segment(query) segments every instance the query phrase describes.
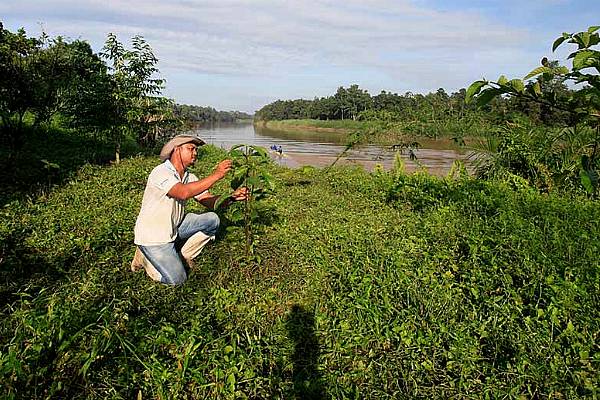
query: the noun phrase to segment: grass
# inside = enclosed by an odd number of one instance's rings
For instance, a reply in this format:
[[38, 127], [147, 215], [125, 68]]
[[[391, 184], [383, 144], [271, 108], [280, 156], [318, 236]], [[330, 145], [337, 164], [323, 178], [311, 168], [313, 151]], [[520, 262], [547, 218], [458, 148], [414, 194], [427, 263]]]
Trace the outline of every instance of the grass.
[[437, 121], [432, 119], [427, 115], [418, 116], [409, 120], [392, 121], [376, 120], [367, 121], [339, 120], [292, 119], [288, 120], [262, 122], [267, 128], [279, 130], [308, 130], [334, 132], [349, 134], [353, 132], [364, 132], [366, 141], [384, 145], [391, 145], [411, 140], [421, 141], [425, 139], [440, 139], [453, 140], [460, 144], [471, 143], [477, 138], [486, 137], [495, 132], [498, 126], [477, 113], [470, 113], [464, 116], [447, 117]]
[[[177, 287], [158, 286], [141, 273], [130, 273], [128, 266], [133, 254], [133, 228], [148, 172], [159, 162], [156, 157], [136, 156], [115, 165], [85, 165], [44, 192], [9, 200], [0, 212], [0, 296], [3, 300], [0, 318], [0, 397], [9, 398], [544, 398], [597, 398], [600, 364], [599, 203], [586, 200], [553, 196], [470, 179], [440, 179], [424, 175], [405, 176], [401, 171], [368, 173], [360, 169], [336, 168], [324, 171], [308, 167], [297, 170], [272, 168], [280, 190], [264, 204], [256, 249], [260, 262], [245, 261], [243, 228], [227, 221], [227, 212], [222, 215], [224, 226], [217, 241], [204, 250], [185, 285]], [[200, 175], [212, 169], [225, 153], [205, 145], [194, 170]]]
[[338, 130], [344, 132], [350, 130], [359, 129], [365, 125], [364, 121], [355, 121], [351, 119], [341, 120], [325, 120], [303, 119], [289, 119], [291, 120], [271, 121], [266, 121], [265, 123], [268, 128], [277, 129], [283, 129], [287, 128], [290, 129], [313, 129]]

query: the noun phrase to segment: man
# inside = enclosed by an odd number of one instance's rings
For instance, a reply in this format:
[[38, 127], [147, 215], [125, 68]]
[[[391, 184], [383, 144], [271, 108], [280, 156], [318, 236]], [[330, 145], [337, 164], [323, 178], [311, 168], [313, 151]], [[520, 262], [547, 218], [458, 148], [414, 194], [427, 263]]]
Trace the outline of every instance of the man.
[[[212, 174], [200, 180], [186, 169], [196, 161], [197, 147], [205, 144], [199, 137], [188, 135], [178, 135], [167, 142], [159, 154], [163, 163], [154, 168], [149, 175], [143, 198], [140, 212], [135, 225], [135, 236], [136, 252], [130, 267], [134, 272], [143, 268], [152, 279], [161, 283], [175, 285], [183, 283], [187, 278], [184, 261], [189, 265], [207, 243], [214, 238], [219, 226], [219, 217], [213, 212], [198, 214], [184, 212], [185, 202], [192, 197], [208, 208], [212, 209], [219, 196], [213, 195], [207, 190], [224, 177], [231, 168], [231, 160], [221, 161]], [[247, 188], [239, 188], [225, 203], [247, 199]]]

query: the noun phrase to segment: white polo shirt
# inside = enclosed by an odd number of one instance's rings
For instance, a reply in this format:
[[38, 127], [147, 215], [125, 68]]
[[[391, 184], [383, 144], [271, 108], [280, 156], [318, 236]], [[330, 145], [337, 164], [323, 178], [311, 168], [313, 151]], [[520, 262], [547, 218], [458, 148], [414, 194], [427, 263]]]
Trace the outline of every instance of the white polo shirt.
[[185, 200], [178, 200], [167, 195], [170, 189], [179, 182], [186, 184], [199, 180], [194, 174], [185, 171], [182, 180], [169, 159], [155, 167], [149, 175], [144, 193], [140, 212], [137, 218], [134, 231], [134, 241], [135, 245], [151, 246], [173, 242], [177, 237], [177, 228], [184, 218], [184, 212]]

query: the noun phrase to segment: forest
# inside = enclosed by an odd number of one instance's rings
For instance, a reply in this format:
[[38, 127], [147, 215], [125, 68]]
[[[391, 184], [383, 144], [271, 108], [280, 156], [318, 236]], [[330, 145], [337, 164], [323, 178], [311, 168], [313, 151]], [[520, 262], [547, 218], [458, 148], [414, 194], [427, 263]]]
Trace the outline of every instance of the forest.
[[22, 146], [28, 132], [41, 127], [58, 126], [87, 133], [96, 138], [102, 138], [113, 143], [118, 159], [122, 142], [128, 138], [134, 139], [140, 146], [151, 147], [174, 132], [188, 129], [194, 124], [212, 122], [234, 122], [240, 119], [252, 119], [250, 115], [236, 111], [218, 111], [211, 107], [177, 104], [172, 100], [160, 95], [166, 82], [159, 77], [158, 62], [150, 46], [142, 36], [136, 36], [131, 39], [131, 49], [127, 49], [114, 34], [108, 34], [102, 50], [96, 54], [85, 40], [67, 40], [60, 36], [52, 38], [45, 34], [38, 37], [29, 37], [23, 28], [14, 33], [4, 28], [0, 21], [0, 132], [4, 142], [16, 149]]
[[[279, 100], [264, 106], [256, 114], [256, 120], [312, 119], [319, 120], [371, 120], [376, 119], [407, 120], [422, 119], [430, 121], [454, 119], [466, 119], [475, 114], [481, 114], [485, 119], [496, 123], [509, 120], [517, 115], [527, 116], [532, 122], [553, 126], [567, 123], [569, 113], [526, 99], [497, 97], [485, 107], [478, 107], [474, 104], [466, 104], [466, 88], [450, 94], [440, 87], [435, 93], [421, 94], [408, 92], [401, 94], [384, 91], [374, 97], [354, 83], [348, 87], [339, 87], [334, 95], [310, 100], [299, 99], [295, 100]], [[543, 84], [544, 91], [555, 93], [559, 96], [568, 96], [572, 92], [559, 78]]]

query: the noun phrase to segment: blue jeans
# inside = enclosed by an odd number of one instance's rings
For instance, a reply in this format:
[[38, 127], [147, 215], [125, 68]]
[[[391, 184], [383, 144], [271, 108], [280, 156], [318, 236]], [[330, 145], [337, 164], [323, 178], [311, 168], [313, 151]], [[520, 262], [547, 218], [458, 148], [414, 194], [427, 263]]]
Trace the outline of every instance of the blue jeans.
[[138, 246], [144, 255], [162, 276], [161, 283], [174, 285], [181, 284], [187, 279], [186, 271], [179, 252], [185, 241], [195, 234], [200, 231], [209, 236], [215, 236], [217, 232], [220, 222], [218, 215], [214, 211], [201, 214], [197, 214], [189, 213], [185, 215], [183, 220], [178, 227], [178, 238], [173, 242], [159, 245], [147, 246]]

